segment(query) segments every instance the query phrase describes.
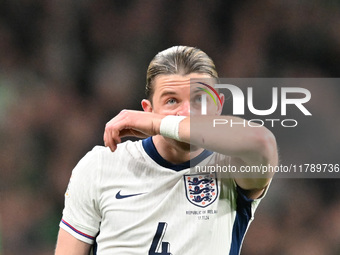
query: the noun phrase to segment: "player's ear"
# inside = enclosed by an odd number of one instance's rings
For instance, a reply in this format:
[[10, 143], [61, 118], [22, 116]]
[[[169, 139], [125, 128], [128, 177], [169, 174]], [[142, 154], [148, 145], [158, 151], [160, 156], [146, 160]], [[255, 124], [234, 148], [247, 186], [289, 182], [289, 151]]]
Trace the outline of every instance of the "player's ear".
[[224, 103], [225, 101], [225, 97], [223, 93], [220, 93], [219, 95], [222, 103], [220, 106], [218, 103], [218, 108], [216, 114], [217, 115], [221, 115], [223, 108]]
[[149, 100], [145, 99], [143, 99], [141, 103], [142, 107], [145, 112], [151, 112], [153, 111], [152, 104]]

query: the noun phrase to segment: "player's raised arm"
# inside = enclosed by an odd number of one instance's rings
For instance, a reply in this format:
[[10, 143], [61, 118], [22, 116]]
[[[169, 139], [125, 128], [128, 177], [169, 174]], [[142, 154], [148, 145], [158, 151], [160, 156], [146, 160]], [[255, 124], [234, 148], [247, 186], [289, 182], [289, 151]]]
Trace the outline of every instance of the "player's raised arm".
[[[145, 112], [124, 110], [107, 124], [104, 135], [105, 145], [110, 147], [113, 152], [116, 148], [117, 144], [120, 143], [120, 138], [127, 135], [141, 137], [161, 135], [185, 143], [226, 155], [231, 156], [231, 164], [238, 167], [247, 166], [276, 166], [278, 162], [278, 156], [276, 143], [274, 135], [270, 131], [264, 127], [255, 127], [255, 122], [252, 126], [228, 125], [214, 125], [214, 120], [226, 122], [242, 123], [243, 119], [231, 116], [220, 116], [216, 115], [208, 116], [186, 116], [185, 120], [182, 116], [166, 116], [149, 111]], [[262, 194], [263, 189], [267, 186], [272, 177], [272, 172], [265, 175], [261, 173], [253, 173], [255, 174], [244, 176], [235, 176], [234, 178], [239, 186], [246, 190], [251, 191], [248, 197], [255, 198]], [[162, 156], [162, 149], [159, 151]]]
[[[116, 148], [116, 144], [120, 142], [120, 138], [119, 133], [124, 134], [134, 134], [150, 136], [159, 134], [177, 140], [232, 157], [232, 164], [237, 166], [248, 165], [266, 166], [267, 165], [275, 166], [278, 162], [278, 158], [275, 137], [269, 130], [264, 127], [236, 126], [232, 127], [227, 125], [214, 125], [214, 120], [217, 116], [205, 116], [187, 117], [184, 119], [180, 116], [169, 116], [165, 117], [157, 114], [138, 111], [124, 111], [121, 115], [110, 121], [106, 128], [104, 136], [105, 144], [113, 150]], [[249, 190], [260, 190], [264, 188], [273, 176], [269, 174], [246, 179], [242, 178], [237, 178], [237, 183], [243, 188]], [[232, 121], [240, 123], [244, 119], [230, 116], [218, 116], [218, 120]], [[190, 129], [190, 124], [194, 127]], [[161, 124], [163, 128], [161, 131]]]
[[55, 255], [86, 255], [90, 254], [91, 245], [81, 241], [77, 239], [70, 234], [64, 230], [60, 228], [58, 238], [57, 244], [55, 252]]
[[[231, 156], [231, 164], [238, 167], [245, 166], [276, 166], [278, 163], [278, 156], [276, 143], [274, 135], [270, 131], [264, 127], [231, 127], [227, 125], [212, 125], [217, 116], [206, 116], [188, 117], [184, 119], [179, 116], [171, 116], [171, 120], [164, 123], [170, 117], [165, 117], [157, 114], [135, 111], [124, 111], [123, 116], [112, 120], [106, 127], [104, 137], [105, 145], [110, 147], [113, 152], [120, 141], [119, 133], [140, 136], [144, 135], [149, 136], [161, 134], [161, 135], [202, 148], [220, 153], [226, 155]], [[255, 173], [251, 176], [247, 175], [247, 179], [240, 176], [235, 176], [236, 183], [242, 188], [251, 191], [249, 197], [255, 198], [262, 194], [262, 190], [267, 186], [272, 177], [272, 173], [265, 174], [259, 173]], [[241, 122], [242, 119], [230, 116], [218, 116], [218, 119], [237, 122]], [[163, 129], [161, 133], [161, 123], [163, 123]], [[200, 128], [190, 128], [190, 124], [194, 127]], [[176, 127], [176, 118], [178, 122]], [[167, 130], [165, 125], [169, 126]]]

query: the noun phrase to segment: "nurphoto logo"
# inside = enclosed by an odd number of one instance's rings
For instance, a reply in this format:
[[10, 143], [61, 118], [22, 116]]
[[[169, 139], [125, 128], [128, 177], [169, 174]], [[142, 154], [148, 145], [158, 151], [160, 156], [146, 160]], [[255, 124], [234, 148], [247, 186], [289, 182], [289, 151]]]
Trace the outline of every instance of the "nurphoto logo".
[[[206, 87], [196, 87], [199, 89], [207, 93], [202, 94], [201, 103], [201, 115], [207, 115], [207, 96], [208, 94], [216, 105], [219, 104], [222, 106], [222, 101], [217, 90], [220, 89], [227, 89], [231, 94], [233, 104], [232, 105], [232, 111], [233, 115], [238, 115], [240, 116], [245, 115], [245, 104], [248, 108], [249, 112], [257, 116], [266, 116], [267, 118], [262, 118], [247, 120], [236, 122], [229, 121], [225, 119], [214, 119], [213, 126], [229, 124], [231, 126], [240, 125], [254, 127], [262, 126], [267, 123], [274, 127], [276, 123], [280, 123], [282, 127], [294, 127], [298, 125], [297, 119], [285, 119], [269, 118], [269, 116], [278, 110], [279, 107], [281, 117], [287, 115], [287, 105], [293, 105], [295, 106], [294, 110], [299, 110], [304, 116], [312, 116], [311, 112], [303, 105], [310, 101], [311, 97], [311, 93], [308, 89], [299, 87], [272, 87], [271, 100], [271, 106], [267, 109], [256, 109], [254, 105], [254, 87], [247, 87], [246, 97], [242, 90], [235, 85], [229, 84], [215, 84], [214, 88], [211, 86], [202, 82], [197, 82], [200, 84]], [[296, 97], [289, 97], [292, 93]], [[298, 99], [295, 95], [299, 95]], [[280, 104], [278, 103], [280, 98]]]

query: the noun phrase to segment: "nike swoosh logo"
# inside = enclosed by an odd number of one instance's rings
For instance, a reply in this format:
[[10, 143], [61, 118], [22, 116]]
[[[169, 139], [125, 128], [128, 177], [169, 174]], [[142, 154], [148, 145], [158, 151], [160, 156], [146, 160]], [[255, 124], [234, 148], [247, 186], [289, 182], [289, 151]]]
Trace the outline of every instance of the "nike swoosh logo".
[[116, 194], [116, 197], [115, 195], [116, 199], [122, 199], [126, 198], [140, 195], [144, 194], [146, 193], [139, 193], [135, 194], [123, 195], [120, 194], [121, 190]]

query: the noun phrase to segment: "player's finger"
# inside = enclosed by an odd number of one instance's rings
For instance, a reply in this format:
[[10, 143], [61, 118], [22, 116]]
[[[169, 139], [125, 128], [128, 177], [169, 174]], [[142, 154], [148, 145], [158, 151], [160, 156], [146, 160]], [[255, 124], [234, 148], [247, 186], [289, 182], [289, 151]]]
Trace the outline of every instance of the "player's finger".
[[104, 132], [104, 138], [103, 136], [104, 141], [104, 145], [107, 147], [109, 147], [111, 151], [114, 151], [114, 146], [112, 138], [110, 138], [111, 136], [109, 132], [107, 131]]
[[110, 147], [110, 139], [111, 141], [110, 137], [110, 134], [108, 126], [109, 124], [108, 122], [105, 127], [104, 134], [103, 138], [105, 146], [108, 147]]
[[109, 126], [107, 125], [106, 129], [105, 127], [104, 138], [104, 142], [105, 146], [109, 147], [112, 152], [116, 150], [117, 144], [121, 142], [119, 135], [119, 131], [113, 126]]
[[104, 134], [104, 143], [106, 147], [109, 147], [112, 152], [115, 150], [115, 147], [113, 143], [113, 140], [110, 138], [111, 136], [108, 131], [105, 131]]
[[119, 135], [120, 131], [124, 129], [126, 124], [125, 123], [124, 118], [122, 118], [122, 114], [120, 114], [118, 115], [107, 123], [105, 127], [104, 136], [104, 144], [112, 150], [110, 151], [114, 151], [115, 150], [118, 143], [121, 143], [121, 140]]

